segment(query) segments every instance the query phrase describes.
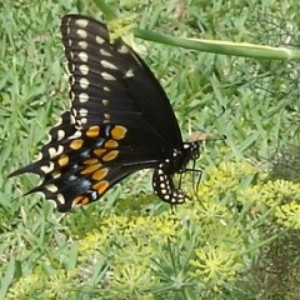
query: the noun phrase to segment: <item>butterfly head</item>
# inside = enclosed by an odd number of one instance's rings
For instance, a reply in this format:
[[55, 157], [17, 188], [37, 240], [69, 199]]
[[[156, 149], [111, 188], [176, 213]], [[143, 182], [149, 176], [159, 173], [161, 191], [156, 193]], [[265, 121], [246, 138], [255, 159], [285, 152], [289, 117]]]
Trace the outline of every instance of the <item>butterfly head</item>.
[[184, 172], [188, 163], [192, 160], [193, 161], [197, 160], [200, 156], [200, 149], [202, 142], [201, 140], [192, 142], [184, 143], [183, 146], [183, 152], [181, 164], [180, 169], [177, 171], [180, 173]]

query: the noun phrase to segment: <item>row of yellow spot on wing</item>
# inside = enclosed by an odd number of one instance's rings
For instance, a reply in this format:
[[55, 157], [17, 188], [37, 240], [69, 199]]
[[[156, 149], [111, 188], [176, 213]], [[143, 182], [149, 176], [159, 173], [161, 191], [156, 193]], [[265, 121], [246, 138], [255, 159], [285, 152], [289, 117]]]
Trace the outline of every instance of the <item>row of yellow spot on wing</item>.
[[119, 145], [120, 144], [116, 141], [111, 139], [107, 141], [106, 140], [104, 147], [107, 149], [113, 149], [118, 147]]
[[107, 162], [108, 161], [114, 160], [118, 155], [119, 153], [120, 152], [116, 150], [112, 150], [110, 151], [102, 157], [102, 160]]
[[103, 179], [108, 173], [109, 169], [107, 168], [102, 168], [104, 169], [100, 169], [94, 172], [91, 177], [94, 180], [99, 181]]
[[87, 159], [83, 161], [83, 164], [88, 165], [92, 165], [97, 163], [100, 161], [96, 158], [89, 158], [91, 159]]
[[100, 196], [101, 195], [109, 188], [109, 182], [105, 180], [101, 180], [103, 181], [100, 181], [96, 183], [92, 186], [94, 190], [96, 190]]
[[[126, 127], [119, 125], [115, 125], [110, 131], [111, 137], [116, 140], [120, 140], [125, 138], [127, 131]], [[87, 137], [92, 138], [96, 138], [100, 136], [101, 130], [100, 126], [92, 126], [87, 129], [86, 133], [85, 133]]]
[[95, 164], [89, 165], [88, 165], [83, 169], [80, 171], [81, 176], [82, 175], [84, 175], [92, 173], [96, 171], [102, 167], [102, 164], [98, 163]]
[[97, 148], [93, 150], [93, 154], [97, 157], [102, 159], [102, 161], [110, 161], [114, 159], [118, 156], [119, 152], [118, 150], [110, 150], [102, 148]]
[[117, 126], [113, 126], [115, 127], [111, 129], [110, 133], [113, 139], [117, 140], [121, 140], [124, 139], [125, 135], [126, 135], [127, 131], [126, 127], [118, 125], [115, 125]]
[[[120, 144], [115, 140], [120, 140], [124, 138], [128, 130], [123, 126], [117, 125], [111, 129], [110, 133], [113, 139], [110, 139], [105, 142], [104, 148], [97, 148], [93, 150], [93, 154], [99, 158], [101, 157], [103, 161], [107, 162], [114, 160], [118, 156], [119, 152], [118, 150], [113, 150], [109, 151], [106, 149], [113, 149], [117, 148]], [[84, 168], [80, 173], [83, 175], [91, 173], [97, 170], [101, 167], [101, 164], [98, 164], [98, 159], [92, 159], [94, 158], [83, 161], [85, 162], [83, 163], [90, 166]], [[86, 136], [90, 138], [95, 138], [99, 137], [100, 133], [100, 126], [91, 126], [86, 132]], [[73, 150], [79, 150], [83, 147], [84, 141], [83, 139], [77, 139], [72, 141], [68, 146]], [[68, 165], [70, 160], [69, 156], [65, 154], [61, 154], [57, 160], [59, 166], [64, 167]]]
[[101, 158], [99, 157], [103, 157], [101, 156], [107, 152], [107, 150], [102, 148], [101, 148], [97, 148], [93, 150], [93, 154], [98, 157]]
[[111, 130], [110, 133], [113, 139], [118, 140], [124, 139], [125, 135], [126, 135], [127, 131], [126, 127], [118, 125], [114, 126]]
[[104, 145], [104, 149], [101, 148], [96, 149], [93, 151], [94, 153], [97, 157], [101, 157], [103, 161], [107, 162], [113, 160], [118, 156], [119, 152], [118, 150], [109, 150], [111, 151], [104, 150], [107, 149], [113, 149], [117, 148], [120, 144], [115, 140], [120, 140], [124, 138], [127, 132], [127, 130], [124, 126], [116, 125], [110, 130], [110, 134], [112, 138], [112, 139], [107, 140]]
[[63, 155], [60, 155], [57, 161], [59, 166], [62, 167], [64, 167], [68, 165], [69, 163], [69, 156], [65, 154], [61, 154]]
[[83, 147], [84, 141], [81, 139], [75, 139], [77, 140], [73, 140], [69, 145], [69, 147], [73, 150], [78, 150], [82, 148]]
[[100, 133], [100, 127], [98, 126], [91, 126], [91, 128], [90, 126], [86, 132], [86, 136], [90, 138], [95, 138], [99, 137]]
[[[119, 144], [116, 140], [120, 140], [124, 138], [127, 132], [127, 129], [123, 126], [117, 125], [112, 128], [110, 132], [111, 136], [113, 139], [108, 140], [105, 144], [105, 148], [112, 149], [112, 148], [116, 148], [120, 145]], [[87, 137], [92, 138], [96, 138], [100, 136], [101, 130], [100, 126], [91, 126], [91, 127], [87, 129], [86, 133], [85, 133]], [[78, 150], [82, 148], [84, 144], [84, 140], [82, 139], [75, 139], [70, 142], [69, 147], [73, 150]], [[95, 155], [100, 156], [104, 153], [99, 154], [95, 152]]]
[[89, 203], [89, 198], [87, 196], [83, 196], [82, 195], [75, 197], [72, 202], [72, 207], [78, 206], [85, 205]]

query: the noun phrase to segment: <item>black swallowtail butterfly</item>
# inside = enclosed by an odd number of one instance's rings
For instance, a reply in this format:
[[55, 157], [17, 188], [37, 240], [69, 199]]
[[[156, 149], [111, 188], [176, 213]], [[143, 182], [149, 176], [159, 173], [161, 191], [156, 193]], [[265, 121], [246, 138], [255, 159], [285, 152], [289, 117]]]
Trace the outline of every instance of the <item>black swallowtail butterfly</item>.
[[69, 71], [71, 110], [62, 114], [60, 122], [50, 130], [50, 142], [42, 148], [40, 158], [35, 162], [12, 173], [13, 176], [28, 172], [40, 175], [43, 179], [42, 184], [27, 193], [42, 192], [46, 198], [54, 200], [58, 210], [62, 212], [70, 210], [74, 206], [87, 204], [101, 198], [108, 189], [127, 176], [138, 170], [149, 168], [154, 168], [153, 187], [155, 192], [162, 200], [171, 204], [182, 204], [186, 198], [184, 192], [174, 186], [172, 179], [174, 174], [184, 172], [189, 161], [198, 158], [201, 145], [201, 141], [186, 143], [182, 141], [180, 129], [169, 101], [164, 91], [150, 70], [140, 57], [120, 39], [110, 42], [109, 34], [105, 25], [88, 17], [77, 15], [68, 15], [62, 18], [61, 30]]

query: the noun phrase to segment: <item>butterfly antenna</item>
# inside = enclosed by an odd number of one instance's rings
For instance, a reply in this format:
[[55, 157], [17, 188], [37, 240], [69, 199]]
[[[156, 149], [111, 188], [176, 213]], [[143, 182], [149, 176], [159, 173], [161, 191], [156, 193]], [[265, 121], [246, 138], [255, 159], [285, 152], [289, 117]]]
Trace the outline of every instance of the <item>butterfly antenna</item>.
[[225, 106], [223, 104], [221, 107], [221, 112], [217, 115], [211, 120], [206, 120], [204, 123], [204, 128], [208, 127], [208, 122], [213, 123], [218, 119], [225, 114], [226, 110]]
[[[226, 135], [222, 135], [222, 136], [217, 138], [213, 137], [214, 138], [208, 137], [211, 135], [204, 132], [200, 131], [199, 132], [189, 133], [191, 143], [192, 142], [200, 141], [199, 142], [204, 141], [202, 142], [211, 141], [223, 141], [227, 139], [227, 137]], [[222, 116], [226, 111], [226, 110], [225, 106], [221, 106], [221, 112], [211, 120], [207, 120], [205, 121], [203, 126], [204, 128], [208, 127], [208, 122], [212, 123], [214, 122]]]
[[220, 137], [214, 138], [215, 137], [211, 138], [209, 137], [205, 139], [206, 143], [208, 141], [223, 141], [227, 140], [227, 136], [225, 135], [221, 135]]

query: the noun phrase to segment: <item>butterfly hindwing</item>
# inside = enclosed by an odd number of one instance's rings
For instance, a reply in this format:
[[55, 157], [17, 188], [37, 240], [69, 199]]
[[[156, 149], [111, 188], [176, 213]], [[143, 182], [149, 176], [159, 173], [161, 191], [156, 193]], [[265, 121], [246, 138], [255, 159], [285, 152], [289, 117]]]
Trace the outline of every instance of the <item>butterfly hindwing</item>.
[[[125, 177], [137, 170], [154, 166], [157, 160], [151, 160], [151, 156], [142, 150], [137, 149], [133, 152], [130, 145], [127, 144], [126, 139], [127, 129], [119, 125], [103, 125], [101, 126], [92, 126], [87, 129], [81, 131], [77, 131], [72, 135], [60, 141], [58, 148], [55, 148], [57, 141], [53, 141], [43, 147], [43, 154], [39, 160], [25, 168], [22, 172], [32, 172], [41, 175], [44, 179], [40, 185], [30, 191], [29, 193], [38, 192], [42, 192], [48, 198], [54, 200], [59, 211], [65, 211], [75, 206], [86, 204], [95, 201], [105, 194], [108, 189]], [[63, 122], [55, 131], [59, 130], [60, 126], [64, 126]], [[56, 151], [53, 149], [61, 149]]]

